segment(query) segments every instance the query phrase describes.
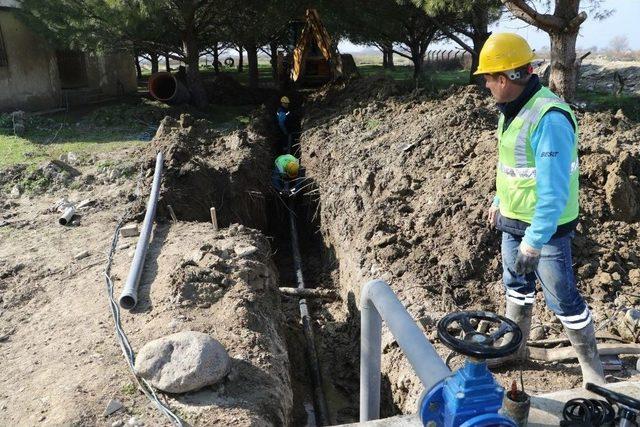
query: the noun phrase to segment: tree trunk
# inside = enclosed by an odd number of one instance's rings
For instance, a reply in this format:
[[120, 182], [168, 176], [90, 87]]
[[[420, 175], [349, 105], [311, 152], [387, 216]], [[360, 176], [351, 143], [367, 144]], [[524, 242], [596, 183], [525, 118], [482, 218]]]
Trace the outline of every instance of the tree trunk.
[[[484, 80], [481, 75], [474, 75], [474, 72], [478, 69], [479, 63], [479, 53], [484, 45], [490, 34], [490, 33], [486, 32], [474, 32], [474, 36], [472, 39], [474, 52], [470, 53], [471, 57], [471, 65], [469, 79], [469, 83], [471, 84], [484, 85]], [[463, 57], [464, 59], [464, 52]]]
[[156, 52], [152, 52], [150, 53], [151, 73], [153, 74], [157, 73], [159, 70], [159, 56]]
[[271, 41], [269, 45], [270, 47], [271, 58], [270, 62], [272, 69], [272, 77], [276, 82], [278, 74], [277, 65], [277, 43]]
[[219, 75], [220, 70], [219, 69], [219, 51], [218, 44], [216, 41], [213, 46], [213, 64], [214, 70], [216, 75]]
[[137, 79], [140, 80], [142, 77], [142, 73], [140, 64], [139, 55], [137, 51], [134, 56], [136, 71], [137, 75]]
[[388, 54], [387, 56], [386, 48], [382, 47], [380, 49], [382, 53], [383, 59], [382, 57], [383, 63], [382, 62], [383, 69], [387, 69], [388, 67]]
[[488, 15], [489, 9], [486, 4], [479, 3], [475, 3], [472, 10], [473, 35], [472, 39], [474, 52], [471, 53], [471, 61], [470, 76], [469, 80], [470, 84], [476, 84], [481, 85], [485, 82], [482, 76], [474, 76], [473, 73], [477, 70], [479, 63], [479, 54], [486, 41], [491, 33], [488, 31], [489, 21], [489, 17]]
[[165, 70], [166, 72], [170, 72], [171, 71], [170, 62], [169, 54], [168, 51], [165, 55]]
[[423, 67], [424, 57], [420, 52], [420, 50], [418, 46], [415, 47], [417, 48], [411, 47], [411, 59], [413, 63], [414, 67], [414, 71], [413, 76], [414, 80], [418, 79], [422, 72]]
[[238, 53], [239, 53], [238, 66], [238, 72], [241, 73], [244, 71], [243, 51], [244, 49], [242, 45], [239, 45], [237, 49]]
[[578, 32], [550, 33], [551, 46], [550, 53], [550, 69], [549, 86], [551, 90], [568, 102], [572, 102], [575, 98], [576, 90], [576, 77], [577, 73], [576, 66], [576, 52], [575, 48]]
[[249, 43], [246, 47], [247, 54], [248, 58], [248, 84], [250, 88], [257, 88], [259, 76], [257, 54], [257, 48], [254, 43]]
[[393, 55], [393, 49], [390, 45], [387, 49], [387, 68], [392, 69], [395, 67]]
[[192, 103], [199, 108], [205, 108], [208, 104], [208, 98], [199, 70], [199, 62], [200, 54], [195, 35], [192, 30], [188, 29], [183, 33], [182, 42], [185, 54], [186, 74], [188, 86], [191, 96]]

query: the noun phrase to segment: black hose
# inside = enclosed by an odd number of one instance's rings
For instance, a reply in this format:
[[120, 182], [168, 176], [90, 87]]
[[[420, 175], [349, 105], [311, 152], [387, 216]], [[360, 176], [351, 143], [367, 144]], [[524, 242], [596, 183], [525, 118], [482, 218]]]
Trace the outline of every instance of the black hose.
[[[322, 385], [322, 377], [314, 339], [313, 330], [306, 299], [300, 297], [299, 302], [300, 313], [307, 347], [309, 367], [312, 381], [314, 398], [320, 425], [330, 425], [331, 423]], [[288, 199], [287, 205], [289, 213], [290, 224], [291, 244], [293, 257], [294, 267], [296, 275], [297, 287], [301, 289], [305, 289], [304, 279], [302, 271], [302, 261], [299, 248], [298, 235], [294, 210], [295, 206], [294, 197]]]

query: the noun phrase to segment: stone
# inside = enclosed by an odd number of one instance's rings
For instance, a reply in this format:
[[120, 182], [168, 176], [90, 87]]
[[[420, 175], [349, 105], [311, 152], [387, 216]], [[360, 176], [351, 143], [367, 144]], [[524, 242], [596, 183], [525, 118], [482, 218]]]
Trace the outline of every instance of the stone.
[[635, 284], [639, 284], [640, 282], [640, 269], [631, 269], [628, 274], [629, 280], [632, 285]]
[[86, 199], [82, 201], [76, 206], [77, 209], [81, 209], [87, 206], [93, 205], [94, 201], [90, 199]]
[[19, 186], [15, 185], [11, 188], [10, 196], [16, 198], [20, 197], [21, 193], [21, 189]]
[[612, 283], [613, 280], [612, 275], [606, 272], [601, 272], [597, 275], [597, 279], [598, 283], [603, 284], [608, 284]]
[[138, 225], [134, 223], [130, 223], [125, 225], [120, 229], [120, 235], [123, 237], [134, 237], [139, 235]]
[[74, 255], [74, 259], [76, 260], [80, 260], [89, 256], [90, 254], [88, 250], [84, 250]]
[[257, 252], [258, 248], [254, 246], [250, 245], [248, 246], [237, 246], [234, 248], [234, 252], [240, 257], [242, 258], [247, 257]]
[[634, 308], [630, 308], [625, 314], [625, 320], [631, 327], [635, 329], [639, 327], [640, 325], [640, 310]]
[[124, 424], [125, 423], [121, 420], [116, 420], [118, 421], [114, 421], [111, 425], [111, 427], [122, 427]]
[[135, 368], [137, 374], [149, 381], [154, 387], [169, 393], [184, 393], [217, 383], [227, 375], [230, 369], [230, 359], [224, 347], [216, 340], [204, 333], [192, 331], [184, 331], [154, 340], [144, 345], [136, 357]]
[[111, 399], [107, 405], [107, 406], [103, 414], [105, 417], [110, 415], [122, 409], [123, 407], [122, 403], [120, 401], [113, 399]]

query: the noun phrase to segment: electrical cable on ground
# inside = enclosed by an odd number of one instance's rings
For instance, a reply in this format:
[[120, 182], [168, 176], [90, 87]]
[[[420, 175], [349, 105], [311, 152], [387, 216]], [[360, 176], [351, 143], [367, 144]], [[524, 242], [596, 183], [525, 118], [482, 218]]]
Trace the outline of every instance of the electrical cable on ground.
[[113, 259], [116, 249], [120, 230], [131, 212], [129, 208], [118, 221], [107, 257], [107, 262], [105, 267], [104, 274], [110, 308], [113, 317], [114, 323], [115, 334], [129, 367], [140, 389], [147, 397], [165, 416], [171, 420], [172, 424], [178, 427], [184, 427], [185, 425], [181, 419], [171, 411], [167, 405], [160, 401], [152, 386], [144, 379], [139, 377], [135, 371], [135, 354], [122, 327], [120, 315], [120, 308], [117, 302], [114, 298], [114, 286], [110, 275]]

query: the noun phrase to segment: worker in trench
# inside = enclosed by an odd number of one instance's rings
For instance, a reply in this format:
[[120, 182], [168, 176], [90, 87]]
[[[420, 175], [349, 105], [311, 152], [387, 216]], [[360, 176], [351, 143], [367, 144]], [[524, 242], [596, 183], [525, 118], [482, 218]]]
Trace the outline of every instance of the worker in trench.
[[281, 134], [279, 139], [280, 143], [279, 152], [285, 154], [290, 154], [293, 142], [293, 135], [292, 128], [293, 120], [290, 109], [290, 100], [286, 95], [280, 98], [280, 105], [276, 113], [276, 118]]
[[513, 33], [498, 33], [490, 35], [480, 53], [479, 66], [475, 74], [482, 75], [500, 111], [498, 127], [498, 159], [495, 197], [488, 211], [488, 224], [502, 231], [502, 246], [503, 282], [506, 289], [506, 316], [518, 324], [523, 334], [522, 345], [518, 352], [506, 358], [496, 359], [490, 366], [526, 357], [526, 342], [529, 336], [536, 289], [535, 284], [536, 277], [541, 284], [546, 303], [561, 322], [578, 358], [583, 373], [583, 383], [603, 384], [605, 380], [596, 344], [593, 319], [589, 309], [577, 288], [572, 266], [571, 242], [579, 214], [578, 122], [569, 105], [540, 83], [531, 66], [534, 55], [525, 39]]
[[275, 161], [275, 166], [272, 175], [272, 182], [274, 187], [279, 194], [287, 197], [296, 195], [300, 191], [303, 179], [299, 160], [294, 156], [290, 154], [284, 154], [277, 157]]

